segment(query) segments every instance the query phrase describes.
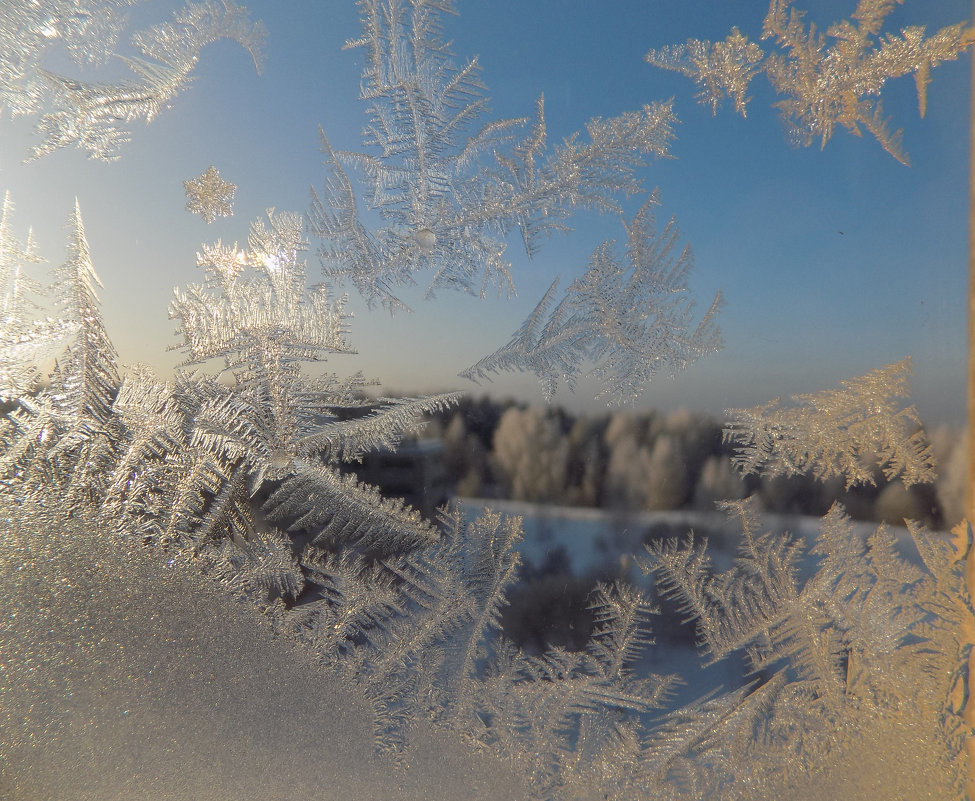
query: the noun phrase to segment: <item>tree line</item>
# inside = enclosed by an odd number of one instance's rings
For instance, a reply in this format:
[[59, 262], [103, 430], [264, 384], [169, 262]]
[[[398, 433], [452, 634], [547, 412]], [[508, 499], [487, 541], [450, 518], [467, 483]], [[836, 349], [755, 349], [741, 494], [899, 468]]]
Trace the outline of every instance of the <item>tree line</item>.
[[835, 499], [842, 502], [853, 518], [902, 524], [907, 517], [941, 529], [962, 517], [964, 463], [959, 432], [945, 427], [928, 432], [938, 464], [938, 481], [906, 489], [900, 482], [887, 482], [878, 470], [874, 485], [845, 489], [842, 480], [818, 481], [811, 476], [764, 478], [739, 475], [731, 462], [732, 446], [722, 441], [723, 422], [703, 413], [687, 411], [622, 410], [590, 415], [574, 415], [559, 407], [531, 406], [484, 397], [470, 398], [432, 418], [422, 436], [442, 439], [449, 486], [451, 494], [636, 512], [683, 509], [713, 510], [716, 501], [757, 495], [768, 512], [823, 516]]

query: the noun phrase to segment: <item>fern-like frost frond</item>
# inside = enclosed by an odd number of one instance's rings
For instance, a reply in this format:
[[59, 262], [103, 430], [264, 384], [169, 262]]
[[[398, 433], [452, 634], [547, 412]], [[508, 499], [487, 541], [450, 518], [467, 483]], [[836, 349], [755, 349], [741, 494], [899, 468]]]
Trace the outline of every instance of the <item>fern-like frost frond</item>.
[[279, 597], [294, 598], [300, 593], [305, 583], [303, 575], [294, 556], [290, 540], [276, 533], [258, 533], [252, 539], [239, 544], [227, 539], [203, 553], [204, 569], [233, 593], [252, 598], [259, 603], [265, 604]]
[[909, 397], [910, 358], [841, 383], [841, 388], [813, 394], [795, 396], [793, 406], [782, 406], [778, 400], [751, 409], [726, 411], [730, 418], [724, 430], [725, 441], [736, 445], [733, 463], [743, 474], [796, 475], [808, 472], [822, 480], [842, 475], [848, 487], [875, 484], [874, 467], [879, 468], [888, 479], [900, 478], [906, 486], [935, 480], [932, 455], [915, 408], [911, 406], [901, 407], [897, 400]]
[[530, 371], [538, 377], [549, 401], [562, 380], [572, 389], [587, 362], [593, 365], [589, 373], [604, 386], [599, 395], [617, 404], [632, 403], [660, 372], [672, 377], [698, 359], [719, 349], [722, 340], [714, 319], [722, 303], [720, 292], [696, 327], [691, 328], [692, 301], [686, 281], [693, 262], [688, 247], [675, 256], [678, 233], [673, 219], [657, 235], [652, 209], [658, 202], [654, 193], [629, 224], [625, 258], [620, 258], [609, 240], [592, 254], [587, 272], [570, 286], [562, 300], [549, 312], [556, 293], [556, 280], [508, 344], [460, 374], [472, 380], [511, 370]]
[[265, 511], [269, 519], [292, 519], [290, 530], [305, 530], [312, 533], [315, 543], [354, 542], [365, 548], [394, 551], [436, 541], [438, 533], [417, 511], [395, 501], [384, 499], [377, 489], [361, 483], [352, 476], [342, 474], [328, 466], [304, 461], [296, 461], [291, 475], [268, 498]]
[[839, 126], [860, 137], [864, 128], [897, 160], [908, 164], [899, 131], [891, 132], [883, 113], [880, 97], [886, 81], [907, 75], [914, 75], [920, 115], [926, 112], [926, 91], [932, 69], [945, 61], [955, 60], [974, 41], [971, 31], [964, 23], [948, 26], [928, 36], [923, 26], [909, 26], [896, 33], [882, 33], [885, 19], [902, 0], [885, 1], [859, 0], [851, 19], [834, 23], [823, 33], [804, 22], [804, 13], [793, 7], [793, 0], [771, 0], [763, 28], [763, 39], [774, 39], [780, 50], [767, 52], [735, 29], [722, 43], [689, 39], [685, 44], [649, 50], [645, 58], [652, 65], [686, 74], [700, 85], [699, 100], [715, 109], [725, 97], [731, 97], [738, 112], [745, 116], [748, 84], [758, 72], [764, 72], [781, 99], [776, 102], [795, 144], [808, 145], [818, 139], [824, 147]]
[[107, 419], [113, 398], [120, 383], [116, 360], [116, 351], [102, 323], [96, 286], [102, 286], [93, 265], [79, 205], [77, 201], [68, 223], [69, 237], [67, 260], [55, 272], [59, 287], [58, 301], [65, 318], [77, 325], [77, 335], [71, 340], [55, 371], [54, 383], [59, 388], [57, 399], [64, 409], [78, 420], [89, 417], [102, 422]]
[[[666, 156], [675, 119], [669, 103], [654, 104], [610, 119], [594, 119], [587, 125], [586, 138], [574, 135], [555, 148], [548, 147], [542, 100], [529, 130], [524, 119], [484, 121], [487, 97], [476, 58], [458, 67], [442, 37], [441, 15], [452, 10], [452, 4], [422, 0], [363, 0], [360, 5], [363, 35], [347, 44], [367, 51], [362, 93], [370, 120], [364, 143], [372, 152], [337, 152], [323, 139], [327, 173], [323, 194], [314, 196], [310, 216], [310, 230], [324, 241], [319, 251], [327, 275], [351, 280], [369, 303], [379, 302], [393, 310], [404, 306], [395, 295], [396, 286], [413, 283], [420, 272], [429, 274], [428, 295], [443, 287], [481, 295], [492, 285], [505, 293], [513, 288], [507, 251], [507, 236], [517, 230], [531, 256], [546, 235], [564, 229], [564, 221], [577, 207], [618, 210], [616, 197], [639, 189], [635, 171], [647, 157]], [[347, 168], [354, 168], [364, 179], [363, 203], [380, 214], [384, 223], [373, 231], [363, 223]]]
[[315, 432], [299, 440], [298, 447], [304, 454], [321, 453], [329, 459], [347, 461], [359, 460], [368, 451], [382, 449], [395, 450], [404, 434], [418, 431], [422, 425], [424, 416], [437, 413], [457, 403], [462, 395], [458, 393], [444, 393], [439, 395], [416, 398], [380, 399], [370, 403], [371, 410], [366, 414], [348, 419], [321, 423]]
[[95, 43], [87, 30], [83, 36], [67, 35], [68, 42], [77, 45], [76, 61], [101, 60], [114, 49], [114, 42], [123, 29], [123, 19], [117, 8], [129, 3], [106, 0], [81, 0], [83, 8], [57, 8], [52, 16], [49, 4], [33, 4], [36, 8], [0, 25], [0, 52], [14, 50], [22, 59], [14, 69], [0, 70], [0, 96], [17, 113], [34, 113], [50, 105], [55, 109], [42, 114], [36, 127], [43, 140], [31, 149], [31, 158], [38, 158], [66, 146], [78, 146], [92, 157], [111, 162], [118, 158], [120, 148], [129, 140], [128, 124], [138, 120], [149, 122], [189, 84], [203, 46], [224, 38], [234, 40], [250, 52], [259, 71], [265, 31], [262, 24], [249, 21], [246, 9], [229, 0], [187, 0], [185, 7], [175, 13], [172, 21], [133, 34], [132, 43], [145, 57], [116, 56], [130, 69], [134, 79], [115, 83], [87, 82], [46, 71], [39, 66], [41, 54], [80, 17], [103, 18], [108, 38], [100, 44], [107, 50], [101, 54], [90, 49]]

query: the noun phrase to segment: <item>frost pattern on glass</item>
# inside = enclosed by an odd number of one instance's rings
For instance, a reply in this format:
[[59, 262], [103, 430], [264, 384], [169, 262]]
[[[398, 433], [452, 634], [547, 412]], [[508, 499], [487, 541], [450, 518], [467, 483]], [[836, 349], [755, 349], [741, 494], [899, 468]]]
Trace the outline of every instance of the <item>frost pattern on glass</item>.
[[45, 287], [28, 272], [30, 266], [39, 262], [32, 237], [28, 234], [27, 240], [22, 242], [13, 234], [12, 221], [14, 206], [8, 191], [0, 209], [0, 310], [0, 401], [11, 401], [35, 387], [40, 378], [39, 366], [59, 351], [64, 339], [75, 330], [73, 324], [65, 320], [47, 318], [43, 320], [38, 319]]
[[[0, 219], [4, 301], [2, 352], [15, 356], [2, 392], [16, 407], [0, 423], [1, 604], [19, 624], [0, 627], [2, 770], [18, 771], [14, 789], [35, 798], [30, 782], [46, 769], [61, 776], [90, 761], [94, 747], [108, 742], [133, 765], [123, 795], [144, 780], [143, 750], [126, 741], [129, 705], [114, 707], [121, 685], [169, 692], [129, 694], [144, 731], [160, 721], [174, 734], [160, 748], [166, 776], [188, 728], [207, 756], [237, 731], [248, 745], [271, 730], [280, 740], [294, 738], [307, 765], [370, 766], [352, 789], [373, 798], [398, 786], [368, 787], [373, 766], [348, 741], [371, 725], [378, 748], [409, 767], [429, 723], [448, 733], [455, 746], [499, 753], [539, 799], [963, 798], [966, 734], [958, 710], [970, 644], [962, 641], [972, 600], [966, 595], [962, 554], [952, 544], [909, 523], [909, 560], [886, 527], [863, 540], [835, 507], [823, 518], [809, 571], [800, 563], [804, 548], [795, 538], [762, 531], [753, 500], [727, 504], [742, 524], [738, 561], [724, 573], [712, 574], [705, 546], [692, 538], [651, 547], [642, 566], [681, 602], [711, 660], [742, 652], [754, 671], [754, 683], [671, 709], [670, 694], [680, 679], [638, 671], [656, 608], [642, 591], [623, 582], [599, 585], [590, 600], [595, 622], [591, 640], [579, 651], [518, 652], [498, 631], [500, 612], [518, 572], [519, 519], [487, 512], [470, 521], [458, 509], [445, 509], [436, 524], [341, 469], [376, 447], [395, 447], [422, 417], [456, 397], [367, 400], [365, 380], [306, 374], [306, 365], [350, 353], [343, 302], [322, 286], [306, 288], [302, 220], [273, 210], [253, 224], [245, 248], [217, 243], [201, 247], [202, 282], [177, 291], [171, 307], [186, 365], [200, 373], [180, 372], [170, 383], [156, 379], [148, 368], [121, 371], [99, 314], [98, 283], [77, 202], [69, 221], [68, 257], [57, 272], [60, 321], [35, 322], [31, 297], [41, 288], [21, 275], [34, 259], [10, 232], [10, 201]], [[339, 154], [330, 153], [335, 203], [318, 202], [318, 225], [365, 276], [367, 295], [395, 306], [387, 292], [425, 264], [435, 269], [434, 285], [472, 287], [505, 272], [504, 235], [518, 227], [530, 252], [547, 230], [556, 230], [571, 206], [611, 207], [634, 162], [615, 160], [641, 140], [641, 114], [591, 124], [589, 146], [572, 140], [546, 157], [542, 113], [526, 140], [503, 150], [508, 123], [482, 126], [465, 157], [454, 133], [481, 113], [474, 62], [456, 71], [436, 27], [451, 2], [363, 0], [376, 157], [358, 158], [389, 225], [374, 236], [359, 218]], [[732, 431], [788, 422], [812, 444], [798, 456], [777, 445], [752, 453], [760, 434], [748, 434], [743, 459], [764, 473], [801, 468], [866, 481], [868, 446], [904, 481], [923, 480], [932, 466], [912, 409], [898, 409], [892, 398], [906, 396], [906, 362], [799, 401], [817, 409], [782, 412], [765, 407]], [[672, 259], [673, 227], [653, 237], [648, 206], [631, 223], [624, 270], [608, 243], [569, 293], [580, 321], [598, 334], [580, 353], [604, 365], [614, 391], [626, 386], [622, 370], [651, 369], [614, 360], [600, 350], [600, 337], [630, 345], [649, 336], [624, 316], [607, 315], [603, 306], [649, 301], [665, 320], [687, 323], [684, 255]], [[143, 53], [158, 60], [194, 58], [212, 13], [222, 8], [209, 2], [188, 40], [177, 27], [149, 35]], [[179, 594], [180, 582], [200, 570], [264, 618], [205, 591]], [[307, 702], [345, 690], [339, 726], [325, 713], [308, 723]], [[283, 657], [257, 643], [267, 625], [304, 651]], [[106, 607], [124, 622], [121, 641], [101, 637]], [[447, 170], [499, 146], [493, 167]], [[654, 137], [665, 137], [669, 108], [648, 111]], [[270, 764], [280, 793], [293, 747]], [[201, 759], [210, 792], [214, 776], [237, 775]], [[233, 380], [230, 387], [205, 370], [216, 359]], [[89, 785], [98, 768], [71, 777], [72, 792]], [[749, 48], [737, 42], [714, 60], [731, 60]], [[43, 375], [40, 355], [57, 355], [57, 367]], [[700, 341], [711, 341], [710, 316], [697, 326]], [[144, 626], [165, 635], [147, 651]], [[881, 19], [891, 2], [860, 5]], [[660, 286], [677, 295], [672, 306], [653, 294]], [[335, 770], [314, 786], [335, 791]], [[957, 531], [957, 542], [971, 544], [971, 527]], [[192, 625], [188, 636], [167, 615]], [[252, 668], [247, 679], [238, 670], [242, 659]]]
[[[266, 482], [273, 482], [265, 514], [307, 528], [314, 542], [367, 543], [375, 549], [435, 540], [435, 529], [415, 511], [340, 472], [339, 465], [378, 447], [396, 447], [403, 432], [415, 429], [423, 415], [455, 401], [453, 394], [411, 399], [369, 400], [360, 395], [365, 383], [359, 375], [343, 380], [327, 373], [313, 379], [302, 374], [302, 364], [349, 351], [342, 300], [332, 300], [324, 286], [306, 289], [300, 216], [273, 212], [252, 225], [247, 248], [206, 245], [198, 258], [208, 281], [177, 292], [172, 305], [190, 365], [221, 358], [236, 382], [231, 388], [208, 376], [179, 374], [175, 382], [159, 382], [143, 367], [122, 378], [98, 308], [97, 283], [78, 205], [70, 218], [68, 258], [56, 272], [62, 317], [52, 346], [58, 359], [43, 391], [24, 382], [45, 376], [26, 374], [6, 383], [4, 391], [16, 404], [0, 431], [4, 447], [1, 465], [7, 489], [35, 499], [56, 492], [65, 510], [80, 509], [97, 498], [102, 519], [108, 527], [126, 526], [151, 543], [195, 550], [228, 537], [250, 542], [262, 524], [252, 497]], [[38, 323], [19, 321], [4, 334], [37, 350]], [[8, 251], [18, 253], [7, 236]]]
[[736, 27], [722, 43], [689, 39], [685, 44], [651, 49], [645, 57], [650, 64], [682, 73], [694, 79], [700, 87], [698, 98], [715, 109], [725, 97], [732, 99], [738, 112], [745, 116], [748, 85], [754, 76], [763, 71], [782, 99], [776, 102], [794, 142], [806, 146], [817, 140], [825, 147], [838, 125], [859, 136], [864, 129], [874, 136], [884, 149], [902, 163], [909, 163], [898, 131], [892, 132], [884, 116], [880, 97], [887, 80], [909, 75], [915, 78], [920, 116], [926, 112], [926, 91], [932, 69], [944, 61], [954, 60], [974, 41], [966, 23], [957, 23], [926, 37], [924, 26], [908, 26], [898, 33], [882, 32], [886, 16], [905, 0], [859, 0], [851, 19], [833, 23], [823, 34], [803, 20], [804, 13], [791, 6], [794, 0], [772, 0], [763, 27], [763, 39], [774, 39], [780, 50], [766, 53], [758, 44], [748, 41]]
[[[805, 581], [799, 579], [803, 544], [786, 534], [763, 533], [754, 501], [726, 503], [726, 510], [740, 520], [743, 536], [736, 564], [724, 573], [712, 573], [705, 543], [689, 536], [683, 545], [669, 539], [650, 546], [642, 568], [657, 573], [662, 591], [680, 601], [689, 619], [695, 620], [702, 647], [716, 660], [742, 650], [759, 683], [724, 711], [717, 728], [693, 747], [699, 752], [693, 765], [680, 767], [700, 786], [720, 787], [722, 773], [736, 782], [707, 797], [762, 799], [799, 798], [964, 798], [965, 728], [954, 700], [964, 683], [962, 626], [972, 619], [972, 607], [964, 584], [964, 558], [948, 539], [908, 522], [911, 543], [899, 543], [883, 525], [864, 540], [855, 533], [841, 506], [836, 504], [822, 520], [821, 532], [809, 552], [818, 560], [817, 572]], [[906, 547], [915, 557], [909, 560], [900, 551]]]
[[54, 397], [59, 407], [75, 422], [88, 418], [104, 422], [109, 415], [113, 397], [118, 386], [117, 354], [104, 326], [98, 307], [100, 303], [96, 288], [102, 285], [93, 265], [79, 205], [77, 199], [68, 223], [69, 235], [67, 259], [54, 273], [57, 289], [57, 302], [63, 317], [78, 326], [78, 334], [68, 344], [55, 369], [54, 382], [58, 389]]
[[46, 52], [58, 44], [62, 44], [77, 65], [102, 64], [108, 61], [125, 26], [125, 9], [138, 0], [37, 0], [5, 4], [0, 28], [0, 97], [4, 106], [13, 114], [32, 114], [40, 111], [49, 92], [41, 65]]
[[658, 235], [652, 210], [658, 201], [654, 192], [626, 228], [627, 242], [622, 259], [613, 240], [604, 242], [591, 256], [586, 272], [571, 285], [558, 305], [550, 311], [559, 282], [555, 280], [527, 320], [506, 345], [460, 374], [473, 380], [504, 371], [519, 370], [533, 372], [542, 383], [546, 398], [550, 401], [562, 380], [572, 389], [586, 362], [594, 364], [589, 373], [602, 383], [599, 396], [618, 404], [633, 403], [656, 375], [662, 372], [672, 377], [702, 356], [718, 351], [722, 341], [714, 321], [721, 304], [720, 292], [698, 324], [691, 328], [692, 299], [686, 282], [694, 261], [688, 246], [675, 253], [679, 236], [675, 220], [671, 219]]
[[[13, 624], [0, 627], [0, 692], [5, 700], [0, 709], [0, 782], [5, 800], [150, 798], [171, 801], [236, 801], [249, 796], [284, 799], [341, 797], [353, 801], [389, 797], [391, 787], [400, 801], [427, 801], [432, 795], [481, 801], [527, 797], [528, 791], [510, 767], [486, 755], [474, 756], [458, 738], [416, 730], [417, 745], [403, 767], [375, 757], [369, 705], [360, 690], [272, 632], [267, 619], [202, 577], [198, 568], [206, 558], [181, 559], [170, 550], [144, 546], [135, 531], [107, 526], [90, 507], [84, 515], [68, 519], [61, 508], [34, 504], [7, 493], [0, 494], [0, 512], [5, 522], [0, 545], [0, 605]], [[241, 549], [261, 559], [257, 544]], [[214, 578], [224, 575], [222, 563], [213, 565]], [[245, 587], [239, 579], [230, 592]]]
[[[712, 576], [703, 542], [657, 544], [642, 566], [659, 574], [663, 591], [679, 599], [712, 660], [743, 652], [756, 674], [756, 683], [672, 709], [668, 698], [680, 679], [638, 670], [655, 608], [641, 590], [624, 583], [598, 586], [591, 601], [596, 626], [584, 651], [518, 652], [498, 633], [499, 613], [517, 573], [521, 520], [487, 512], [470, 521], [457, 509], [443, 511], [438, 528], [339, 471], [338, 465], [378, 445], [393, 446], [420, 414], [453, 401], [452, 396], [379, 403], [359, 398], [362, 379], [304, 378], [300, 365], [347, 351], [342, 306], [320, 288], [305, 288], [300, 218], [274, 211], [252, 225], [246, 248], [205, 246], [198, 258], [207, 280], [178, 292], [172, 306], [191, 364], [220, 358], [235, 380], [230, 388], [205, 375], [179, 375], [173, 383], [158, 382], [144, 367], [119, 378], [97, 307], [96, 278], [77, 205], [70, 219], [68, 257], [60, 269], [62, 306], [80, 333], [66, 340], [48, 390], [23, 393], [1, 428], [0, 478], [6, 513], [17, 529], [48, 527], [51, 513], [80, 520], [107, 544], [149, 550], [168, 564], [193, 565], [238, 598], [257, 605], [273, 628], [368, 703], [376, 746], [407, 765], [428, 721], [476, 749], [494, 751], [525, 778], [533, 798], [804, 798], [869, 797], [881, 786], [889, 798], [962, 798], [964, 729], [954, 700], [964, 679], [962, 625], [973, 613], [964, 588], [963, 559], [946, 539], [909, 525], [917, 557], [907, 561], [884, 526], [861, 540], [838, 506], [825, 517], [811, 553], [820, 559], [815, 573], [799, 571], [802, 544], [786, 535], [763, 533], [752, 500], [727, 504], [743, 528], [741, 554], [730, 571]], [[871, 399], [900, 393], [906, 365], [897, 365], [859, 382], [876, 389]], [[17, 574], [18, 545], [3, 568]], [[850, 381], [859, 402], [867, 390]]]
[[[121, 147], [129, 138], [128, 125], [138, 120], [149, 122], [188, 86], [203, 47], [222, 38], [232, 39], [249, 51], [260, 71], [265, 32], [262, 24], [250, 22], [247, 10], [230, 0], [189, 0], [183, 8], [174, 13], [173, 20], [133, 34], [132, 44], [141, 56], [126, 56], [117, 52], [117, 41], [126, 27], [123, 9], [138, 0], [44, 0], [16, 4], [0, 18], [0, 98], [13, 115], [41, 114], [36, 127], [42, 141], [30, 150], [33, 159], [67, 146], [77, 146], [93, 158], [115, 160]], [[46, 51], [61, 42], [77, 64], [100, 64], [113, 56], [124, 62], [133, 75], [129, 80], [115, 83], [84, 80], [51, 72], [42, 67]]]
[[[583, 207], [617, 211], [616, 197], [640, 190], [635, 171], [647, 156], [665, 156], [675, 120], [669, 103], [658, 103], [612, 118], [589, 121], [585, 136], [575, 134], [553, 149], [547, 144], [543, 102], [540, 98], [534, 120], [508, 119], [483, 122], [487, 101], [476, 58], [457, 68], [441, 35], [441, 14], [453, 11], [453, 0], [361, 0], [363, 35], [346, 46], [366, 49], [367, 64], [363, 76], [362, 99], [368, 103], [369, 122], [364, 141], [367, 152], [336, 151], [322, 134], [327, 175], [323, 193], [315, 196], [310, 215], [311, 232], [324, 240], [319, 253], [328, 275], [351, 280], [364, 297], [394, 309], [404, 306], [396, 296], [396, 286], [417, 282], [419, 273], [429, 273], [428, 293], [444, 287], [482, 295], [491, 286], [507, 292], [515, 287], [506, 253], [509, 235], [519, 233], [530, 257], [548, 234], [562, 230], [572, 209]], [[363, 202], [382, 216], [383, 225], [374, 231], [362, 220], [353, 177], [364, 178]]]
[[[202, 364], [215, 358], [224, 360], [223, 372], [233, 374], [236, 391], [230, 393], [211, 382], [194, 391], [199, 401], [192, 443], [247, 474], [253, 492], [267, 479], [281, 482], [268, 499], [267, 514], [274, 519], [289, 518], [295, 526], [315, 531], [314, 541], [340, 533], [343, 538], [366, 537], [378, 544], [388, 537], [425, 541], [434, 536], [430, 525], [414, 511], [380, 497], [377, 492], [336, 471], [337, 463], [359, 459], [369, 449], [396, 446], [403, 431], [415, 428], [421, 416], [453, 402], [455, 396], [371, 401], [354, 397], [362, 377], [343, 380], [327, 373], [313, 380], [303, 374], [301, 364], [324, 361], [329, 355], [353, 352], [347, 340], [345, 298], [333, 300], [324, 284], [307, 289], [301, 216], [270, 210], [266, 219], [252, 223], [246, 250], [217, 243], [203, 248], [197, 259], [207, 281], [177, 291], [170, 312], [179, 322], [188, 365]], [[246, 507], [245, 483], [242, 479], [232, 492], [239, 507]]]
[[228, 217], [233, 216], [233, 203], [237, 185], [222, 179], [217, 169], [211, 165], [206, 171], [196, 178], [184, 180], [183, 184], [187, 198], [186, 209], [192, 213], [198, 214], [206, 223], [213, 223], [218, 217]]
[[759, 473], [770, 476], [810, 473], [817, 478], [844, 477], [847, 488], [859, 485], [875, 485], [877, 468], [889, 479], [900, 478], [906, 486], [930, 482], [936, 478], [931, 451], [914, 405], [901, 406], [899, 400], [909, 398], [910, 358], [841, 383], [841, 388], [793, 397], [793, 406], [783, 406], [779, 399], [751, 409], [726, 411], [730, 418], [724, 432], [724, 439], [737, 445], [733, 462], [744, 474]]
[[13, 366], [16, 379], [5, 390], [17, 406], [4, 422], [0, 435], [5, 447], [1, 462], [3, 471], [12, 471], [10, 487], [25, 485], [25, 495], [44, 495], [48, 482], [55, 474], [62, 478], [60, 502], [68, 513], [99, 494], [113, 455], [115, 431], [111, 421], [111, 408], [119, 380], [115, 350], [104, 329], [95, 288], [101, 285], [91, 259], [78, 201], [68, 221], [69, 238], [66, 261], [54, 271], [56, 283], [55, 301], [62, 316], [56, 321], [36, 322], [16, 321], [22, 328], [8, 331], [29, 358], [52, 352], [57, 358], [49, 378], [49, 388], [37, 387], [41, 376], [36, 360], [32, 372], [17, 372], [17, 361]]

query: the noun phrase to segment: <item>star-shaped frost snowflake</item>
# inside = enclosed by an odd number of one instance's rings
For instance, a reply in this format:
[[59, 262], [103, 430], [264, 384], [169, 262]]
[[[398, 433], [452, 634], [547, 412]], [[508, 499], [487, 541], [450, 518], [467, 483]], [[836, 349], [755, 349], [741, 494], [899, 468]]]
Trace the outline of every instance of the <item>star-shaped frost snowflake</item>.
[[198, 213], [205, 222], [211, 223], [219, 216], [233, 216], [233, 202], [236, 185], [221, 178], [217, 169], [211, 165], [205, 172], [196, 178], [183, 181], [184, 186], [187, 197], [186, 209], [193, 213]]

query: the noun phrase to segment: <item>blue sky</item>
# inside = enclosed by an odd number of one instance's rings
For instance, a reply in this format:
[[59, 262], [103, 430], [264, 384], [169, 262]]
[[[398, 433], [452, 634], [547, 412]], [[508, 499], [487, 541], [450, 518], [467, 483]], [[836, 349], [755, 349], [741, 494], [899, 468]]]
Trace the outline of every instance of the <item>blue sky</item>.
[[[899, 165], [872, 138], [839, 133], [823, 150], [790, 148], [763, 77], [755, 81], [747, 120], [725, 107], [716, 116], [695, 102], [693, 82], [644, 63], [646, 49], [693, 38], [724, 38], [733, 24], [756, 39], [768, 4], [763, 1], [691, 0], [460, 0], [446, 27], [458, 61], [478, 54], [496, 117], [530, 115], [538, 95], [544, 92], [550, 141], [559, 142], [595, 116], [610, 116], [673, 96], [680, 122], [671, 160], [652, 162], [642, 175], [647, 189], [660, 188], [662, 221], [674, 214], [697, 259], [691, 283], [701, 313], [719, 288], [727, 299], [720, 321], [726, 347], [672, 380], [653, 381], [640, 405], [667, 408], [683, 405], [714, 412], [835, 385], [837, 381], [912, 355], [915, 400], [926, 420], [959, 422], [964, 414], [965, 298], [967, 267], [969, 64], [967, 57], [934, 70], [926, 119], [919, 120], [912, 79], [889, 83], [883, 106], [903, 135], [913, 166]], [[76, 195], [81, 202], [94, 262], [106, 287], [102, 295], [105, 321], [125, 363], [147, 362], [165, 373], [180, 359], [166, 348], [176, 342], [166, 310], [174, 287], [198, 279], [194, 256], [201, 242], [245, 240], [248, 223], [269, 207], [302, 212], [322, 179], [317, 128], [321, 124], [336, 147], [358, 150], [365, 109], [357, 97], [364, 53], [340, 49], [359, 29], [352, 0], [256, 0], [247, 4], [269, 29], [266, 71], [259, 77], [244, 50], [225, 41], [204, 49], [194, 85], [148, 128], [139, 126], [121, 161], [107, 165], [66, 150], [25, 166], [19, 162], [32, 139], [31, 120], [0, 119], [0, 187], [12, 191], [17, 233], [30, 226], [52, 268], [64, 254], [64, 225]], [[589, 215], [576, 220], [574, 233], [550, 241], [530, 263], [511, 242], [518, 298], [480, 300], [450, 293], [415, 303], [413, 316], [368, 310], [353, 294], [352, 338], [360, 354], [335, 358], [331, 368], [381, 378], [387, 392], [477, 388], [455, 375], [505, 342], [558, 273], [566, 283], [584, 270], [589, 253], [604, 239], [622, 237], [619, 219]], [[212, 165], [237, 186], [236, 216], [207, 225], [186, 211], [182, 182]], [[932, 29], [968, 18], [969, 0], [909, 0], [890, 17], [889, 28], [924, 22]], [[812, 18], [823, 25], [850, 13], [856, 0], [804, 0]], [[493, 393], [542, 400], [531, 375], [485, 384]], [[138, 23], [165, 20], [175, 2], [146, 2], [133, 17]], [[556, 401], [576, 408], [593, 407], [594, 386], [582, 384], [575, 397], [561, 394]], [[321, 279], [313, 245], [307, 261], [312, 282]]]

